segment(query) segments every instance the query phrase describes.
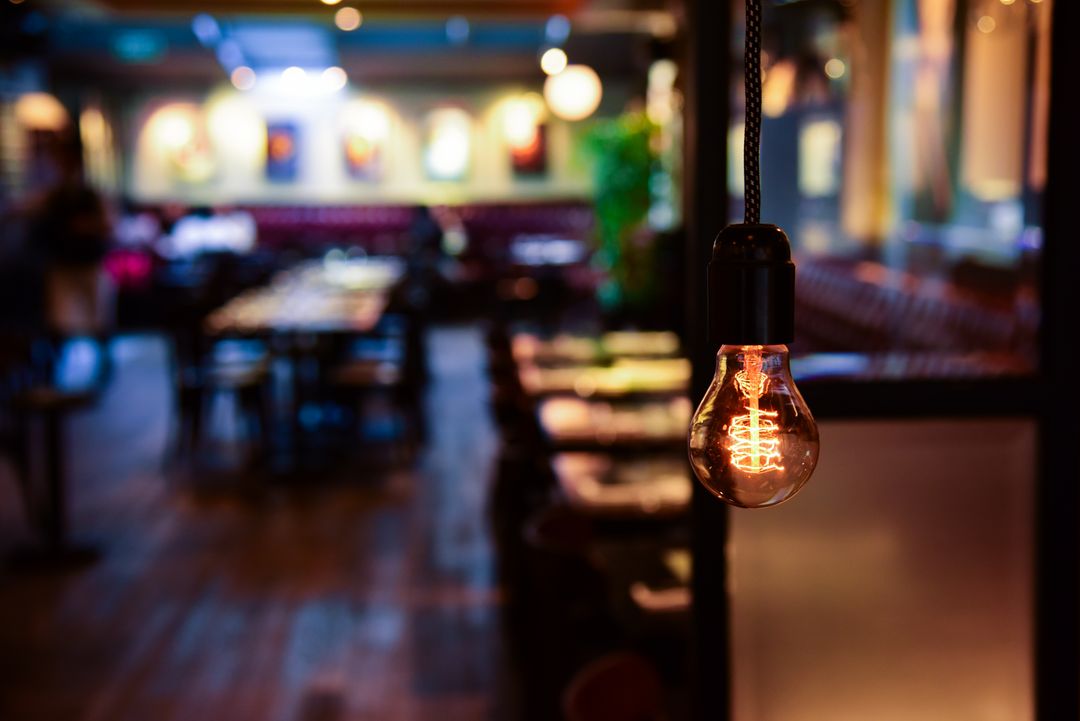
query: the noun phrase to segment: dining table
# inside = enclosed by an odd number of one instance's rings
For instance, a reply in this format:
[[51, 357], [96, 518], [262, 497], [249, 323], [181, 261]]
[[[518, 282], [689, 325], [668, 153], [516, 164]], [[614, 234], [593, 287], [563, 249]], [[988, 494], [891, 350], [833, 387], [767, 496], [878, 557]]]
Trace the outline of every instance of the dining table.
[[577, 512], [599, 519], [641, 520], [646, 519], [665, 519], [682, 516], [688, 511], [692, 493], [692, 484], [685, 452], [656, 453], [639, 456], [613, 456], [607, 453], [567, 452], [556, 454], [552, 460], [552, 468], [560, 491], [567, 504]]
[[608, 365], [584, 365], [549, 367], [525, 363], [518, 363], [518, 378], [524, 392], [533, 397], [556, 395], [576, 395], [583, 398], [600, 398], [619, 399], [634, 396], [666, 396], [684, 394], [688, 391], [692, 369], [688, 360], [683, 358], [618, 358]]
[[205, 329], [212, 336], [237, 336], [303, 334], [368, 333], [377, 326], [389, 303], [391, 292], [405, 274], [405, 264], [401, 258], [373, 258], [309, 261], [284, 271], [266, 285], [243, 292], [209, 315], [205, 322]]
[[577, 450], [585, 451], [628, 452], [651, 450], [674, 450], [685, 449], [689, 424], [693, 408], [689, 399], [683, 396], [658, 399], [640, 399], [621, 402], [565, 396], [555, 396], [538, 400], [537, 415], [541, 431], [555, 452]]
[[335, 339], [369, 336], [378, 331], [394, 290], [406, 275], [405, 260], [394, 257], [372, 257], [350, 258], [329, 256], [323, 259], [303, 262], [278, 274], [269, 284], [243, 292], [209, 315], [204, 322], [204, 331], [214, 340], [242, 338], [266, 340], [272, 379], [272, 405], [270, 454], [272, 467], [290, 470], [296, 468], [299, 458], [316, 459], [320, 454], [320, 432], [306, 430], [302, 419], [305, 409], [315, 409], [308, 418], [323, 417], [321, 409], [315, 408], [308, 392], [313, 378], [323, 378], [326, 363], [332, 362]]
[[594, 336], [563, 333], [548, 337], [528, 332], [516, 332], [511, 339], [511, 350], [514, 360], [520, 365], [555, 367], [566, 365], [603, 365], [617, 358], [674, 358], [679, 355], [680, 347], [678, 336], [674, 333], [666, 331], [644, 331], [628, 330], [606, 332]]

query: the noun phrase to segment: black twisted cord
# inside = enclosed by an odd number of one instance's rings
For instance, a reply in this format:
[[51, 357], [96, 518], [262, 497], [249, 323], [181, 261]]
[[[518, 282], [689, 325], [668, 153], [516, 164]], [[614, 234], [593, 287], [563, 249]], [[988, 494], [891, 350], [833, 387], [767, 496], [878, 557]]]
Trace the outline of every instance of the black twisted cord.
[[745, 125], [743, 150], [745, 201], [744, 222], [748, 224], [756, 224], [760, 222], [761, 195], [759, 158], [761, 123], [761, 0], [746, 0], [745, 5], [744, 86], [745, 90]]

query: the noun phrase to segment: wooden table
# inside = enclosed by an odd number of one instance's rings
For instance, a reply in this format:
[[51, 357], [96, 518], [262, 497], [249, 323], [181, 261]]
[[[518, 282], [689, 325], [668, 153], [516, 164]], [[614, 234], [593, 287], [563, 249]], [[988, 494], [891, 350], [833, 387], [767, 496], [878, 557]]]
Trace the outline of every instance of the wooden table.
[[655, 449], [661, 448], [670, 450], [685, 449], [692, 410], [691, 402], [686, 397], [621, 402], [617, 403], [571, 397], [552, 397], [539, 401], [537, 410], [540, 427], [555, 450], [616, 451]]
[[559, 486], [568, 504], [577, 511], [593, 517], [629, 519], [668, 518], [686, 513], [693, 489], [685, 453], [654, 454], [641, 457], [615, 457], [602, 453], [571, 452], [558, 454], [552, 460], [553, 469]]
[[[322, 378], [327, 349], [317, 340], [324, 336], [359, 335], [371, 333], [379, 324], [389, 303], [391, 290], [404, 278], [405, 262], [397, 258], [367, 258], [358, 260], [324, 260], [304, 263], [280, 274], [271, 284], [242, 293], [206, 318], [204, 328], [213, 337], [257, 336], [272, 339], [270, 350], [274, 358], [282, 362], [285, 381], [271, 386], [278, 395], [274, 403], [276, 432], [271, 434], [271, 452], [274, 467], [291, 470], [296, 466], [304, 435], [299, 416], [304, 381], [298, 369], [311, 365], [319, 369], [317, 376]], [[317, 435], [308, 434], [307, 440], [317, 440]]]
[[576, 395], [583, 398], [601, 398], [618, 399], [630, 396], [653, 395], [669, 396], [685, 394], [688, 390], [691, 372], [691, 366], [688, 360], [680, 358], [650, 359], [620, 359], [615, 360], [611, 365], [589, 365], [557, 367], [553, 368], [523, 363], [519, 363], [519, 380], [522, 388], [529, 396], [538, 397], [553, 395]]
[[529, 333], [516, 333], [511, 340], [513, 358], [520, 365], [529, 365], [555, 367], [562, 365], [586, 365], [607, 363], [616, 358], [673, 358], [679, 354], [679, 339], [673, 332], [618, 331], [605, 333], [595, 337], [563, 334], [546, 339]]
[[349, 333], [367, 333], [377, 325], [387, 307], [390, 292], [404, 275], [404, 264], [400, 259], [388, 258], [356, 261], [317, 261], [303, 264], [281, 274], [269, 285], [242, 293], [209, 316], [205, 324], [206, 331], [215, 336], [238, 335]]

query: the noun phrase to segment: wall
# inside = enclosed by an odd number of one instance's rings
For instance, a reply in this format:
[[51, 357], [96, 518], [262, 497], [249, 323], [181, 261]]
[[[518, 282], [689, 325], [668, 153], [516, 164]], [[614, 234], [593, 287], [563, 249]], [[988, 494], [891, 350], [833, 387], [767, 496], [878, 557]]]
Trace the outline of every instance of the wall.
[[[147, 95], [135, 102], [128, 117], [127, 192], [133, 199], [144, 202], [176, 201], [192, 204], [237, 203], [444, 203], [528, 199], [589, 197], [591, 189], [589, 163], [578, 142], [590, 122], [568, 123], [549, 117], [547, 121], [548, 171], [542, 178], [514, 178], [502, 125], [501, 103], [507, 98], [540, 88], [509, 85], [491, 88], [371, 87], [362, 93], [353, 88], [334, 94], [307, 98], [219, 88], [205, 95]], [[343, 154], [341, 116], [346, 101], [361, 97], [381, 102], [390, 109], [391, 123], [385, 149], [383, 178], [377, 182], [349, 179]], [[448, 105], [464, 108], [473, 117], [471, 168], [462, 182], [434, 181], [426, 179], [421, 158], [425, 117], [431, 109]], [[205, 121], [205, 143], [213, 167], [205, 181], [189, 182], [177, 178], [151, 127], [155, 111], [179, 103], [200, 113]], [[299, 127], [300, 167], [295, 182], [273, 182], [265, 179], [265, 121], [292, 121]], [[616, 84], [606, 84], [604, 102], [597, 116], [615, 114], [623, 108], [628, 93]]]
[[957, 420], [953, 421], [833, 421], [820, 423], [822, 454], [815, 476], [797, 498], [774, 510], [733, 512], [730, 544], [735, 710], [738, 721], [909, 720], [1025, 721], [1032, 718], [1033, 510], [1036, 429], [1030, 420]]

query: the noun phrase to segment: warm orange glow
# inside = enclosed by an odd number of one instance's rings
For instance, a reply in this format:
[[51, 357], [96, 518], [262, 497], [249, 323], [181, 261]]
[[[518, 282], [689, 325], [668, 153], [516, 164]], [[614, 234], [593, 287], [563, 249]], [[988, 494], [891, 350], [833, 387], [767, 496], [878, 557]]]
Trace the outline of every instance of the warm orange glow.
[[773, 419], [777, 417], [778, 412], [759, 409], [759, 400], [768, 390], [769, 379], [762, 371], [762, 346], [746, 346], [743, 350], [744, 368], [735, 375], [736, 384], [746, 400], [746, 414], [733, 417], [728, 430], [731, 464], [743, 472], [755, 474], [784, 470], [783, 466], [779, 465], [780, 453], [779, 427]]
[[353, 31], [359, 28], [363, 21], [363, 16], [358, 10], [352, 7], [344, 7], [336, 11], [334, 18], [336, 26], [341, 30], [347, 32]]

